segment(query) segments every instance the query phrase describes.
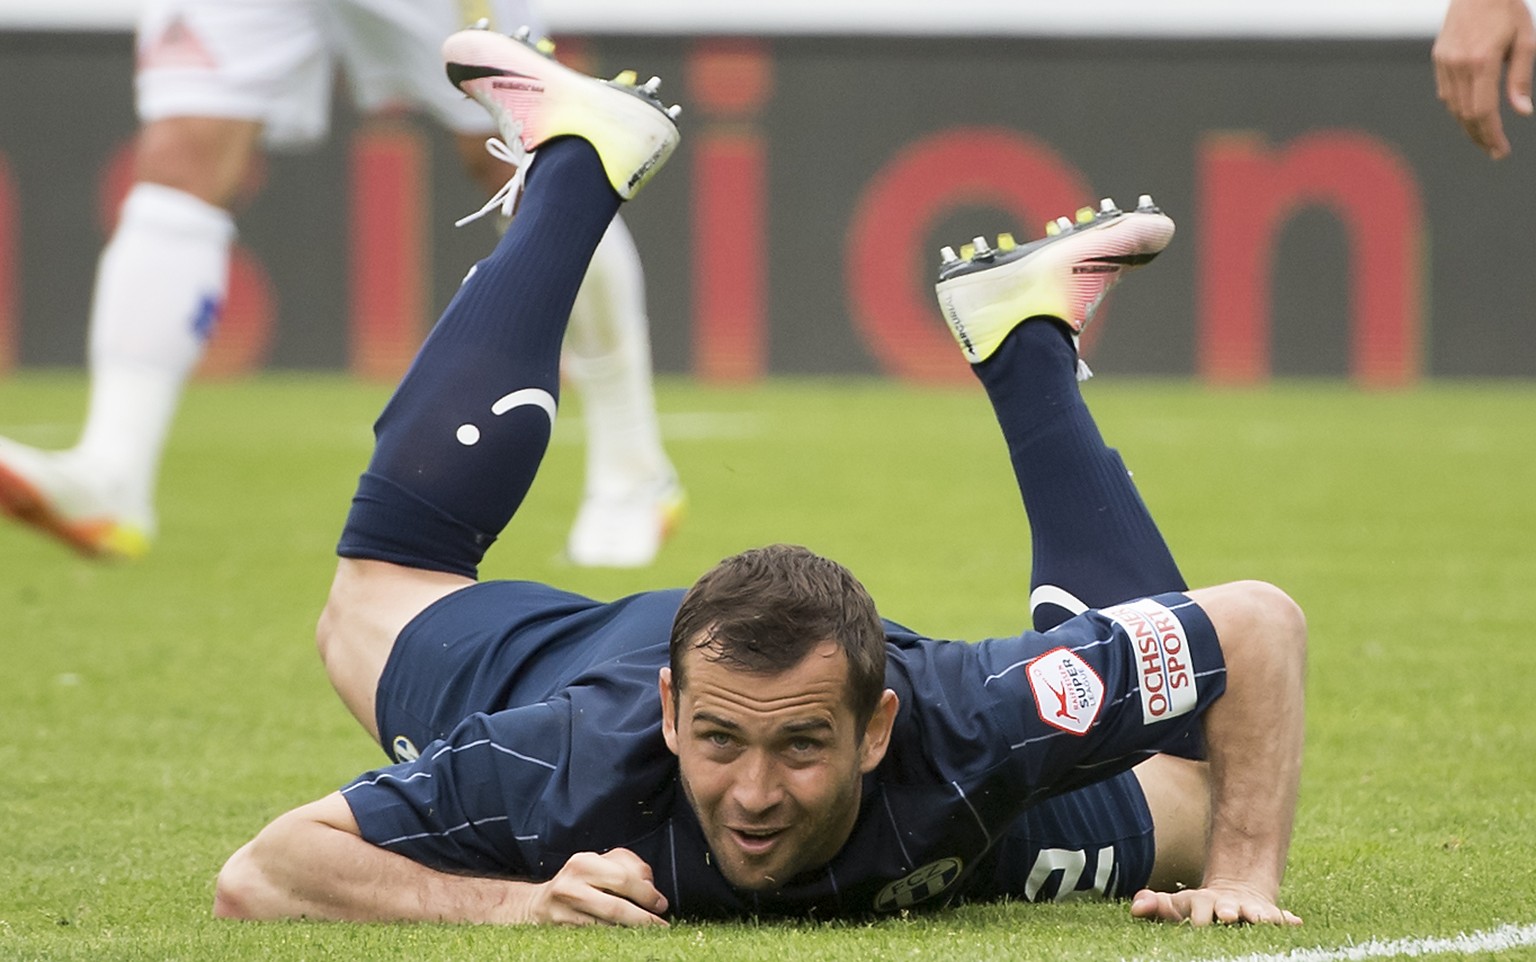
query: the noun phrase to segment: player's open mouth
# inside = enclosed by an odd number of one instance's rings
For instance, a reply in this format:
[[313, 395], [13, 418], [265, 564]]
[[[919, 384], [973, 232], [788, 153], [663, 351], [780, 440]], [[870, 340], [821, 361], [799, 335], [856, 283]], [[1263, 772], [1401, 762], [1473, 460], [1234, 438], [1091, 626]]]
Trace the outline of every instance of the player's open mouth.
[[770, 850], [782, 833], [783, 829], [761, 830], [748, 830], [728, 829], [736, 845], [748, 854], [761, 854]]

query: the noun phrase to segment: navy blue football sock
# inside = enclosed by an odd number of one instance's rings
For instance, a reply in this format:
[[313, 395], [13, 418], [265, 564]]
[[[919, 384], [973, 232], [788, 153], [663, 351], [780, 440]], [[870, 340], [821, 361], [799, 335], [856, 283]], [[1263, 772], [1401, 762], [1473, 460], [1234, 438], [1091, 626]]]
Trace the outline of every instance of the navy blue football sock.
[[343, 557], [372, 559], [475, 577], [481, 558], [525, 498], [549, 442], [559, 390], [559, 355], [572, 304], [595, 249], [620, 205], [593, 147], [581, 139], [563, 138], [542, 146], [533, 163], [516, 217], [492, 254], [475, 267], [421, 348], [413, 364], [375, 424], [376, 445], [370, 465], [361, 479], [337, 551]]
[[[993, 355], [973, 368], [989, 396], [1008, 446], [1009, 454], [1030, 523], [1033, 561], [1032, 588], [1054, 585], [1092, 609], [1187, 586], [1163, 538], [1138, 493], [1118, 453], [1107, 447], [1080, 393], [1076, 376], [1076, 353], [1063, 326], [1051, 319], [1036, 319], [1020, 324]], [[1062, 605], [1036, 603], [1035, 626], [1041, 631], [1065, 620], [1072, 612]]]

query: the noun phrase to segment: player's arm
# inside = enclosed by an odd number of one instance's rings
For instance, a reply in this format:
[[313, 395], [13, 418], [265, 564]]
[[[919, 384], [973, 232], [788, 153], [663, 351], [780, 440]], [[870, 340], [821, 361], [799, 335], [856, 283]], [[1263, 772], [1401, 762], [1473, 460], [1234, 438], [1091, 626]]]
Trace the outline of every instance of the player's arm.
[[365, 841], [344, 797], [338, 792], [282, 815], [231, 856], [218, 877], [213, 914], [226, 918], [261, 919], [303, 918], [360, 921], [437, 921], [516, 924], [662, 924], [667, 901], [654, 886], [649, 865], [625, 849], [574, 855], [554, 878], [542, 883], [456, 875], [435, 870]]
[[1216, 630], [1227, 666], [1225, 691], [1203, 715], [1210, 788], [1210, 826], [1201, 886], [1172, 892], [1143, 890], [1133, 898], [1133, 917], [1196, 924], [1249, 923], [1299, 924], [1301, 919], [1277, 905], [1296, 807], [1302, 748], [1306, 624], [1298, 607], [1279, 590], [1253, 581], [1188, 592], [1207, 614]]
[[1533, 27], [1531, 11], [1524, 0], [1452, 0], [1432, 51], [1438, 96], [1472, 141], [1496, 160], [1511, 152], [1500, 114], [1500, 76], [1506, 74], [1503, 93], [1516, 113], [1528, 116], [1533, 112], [1531, 96], [1533, 63], [1536, 58], [1536, 31]]

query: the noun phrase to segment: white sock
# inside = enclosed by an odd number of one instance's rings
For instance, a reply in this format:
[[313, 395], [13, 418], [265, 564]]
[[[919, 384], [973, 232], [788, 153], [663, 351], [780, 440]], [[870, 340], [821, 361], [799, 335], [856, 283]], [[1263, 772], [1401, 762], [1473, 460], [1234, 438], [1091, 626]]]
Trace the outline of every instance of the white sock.
[[640, 485], [673, 477], [673, 468], [662, 447], [653, 393], [651, 356], [642, 267], [633, 239], [622, 220], [615, 219], [598, 247], [575, 302], [565, 344], [563, 370], [577, 390], [582, 406], [587, 438], [587, 493], [621, 496]]
[[224, 302], [228, 280], [229, 253], [236, 231], [230, 213], [184, 192], [156, 184], [137, 183], [126, 196], [117, 227], [99, 262], [91, 316], [88, 353], [91, 382], [90, 401], [83, 436], [68, 456], [101, 481], [102, 493], [118, 511], [152, 522], [153, 493], [163, 448], [184, 382], [203, 353], [205, 342]]

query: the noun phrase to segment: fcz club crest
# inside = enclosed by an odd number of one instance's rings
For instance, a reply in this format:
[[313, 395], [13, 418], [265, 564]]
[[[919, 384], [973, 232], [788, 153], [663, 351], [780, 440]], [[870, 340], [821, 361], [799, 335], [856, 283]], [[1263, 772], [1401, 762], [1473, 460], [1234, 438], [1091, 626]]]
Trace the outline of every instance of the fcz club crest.
[[959, 879], [963, 868], [963, 863], [959, 858], [948, 857], [924, 865], [908, 875], [885, 886], [877, 896], [874, 905], [875, 911], [888, 912], [902, 910], [939, 895], [948, 889]]

